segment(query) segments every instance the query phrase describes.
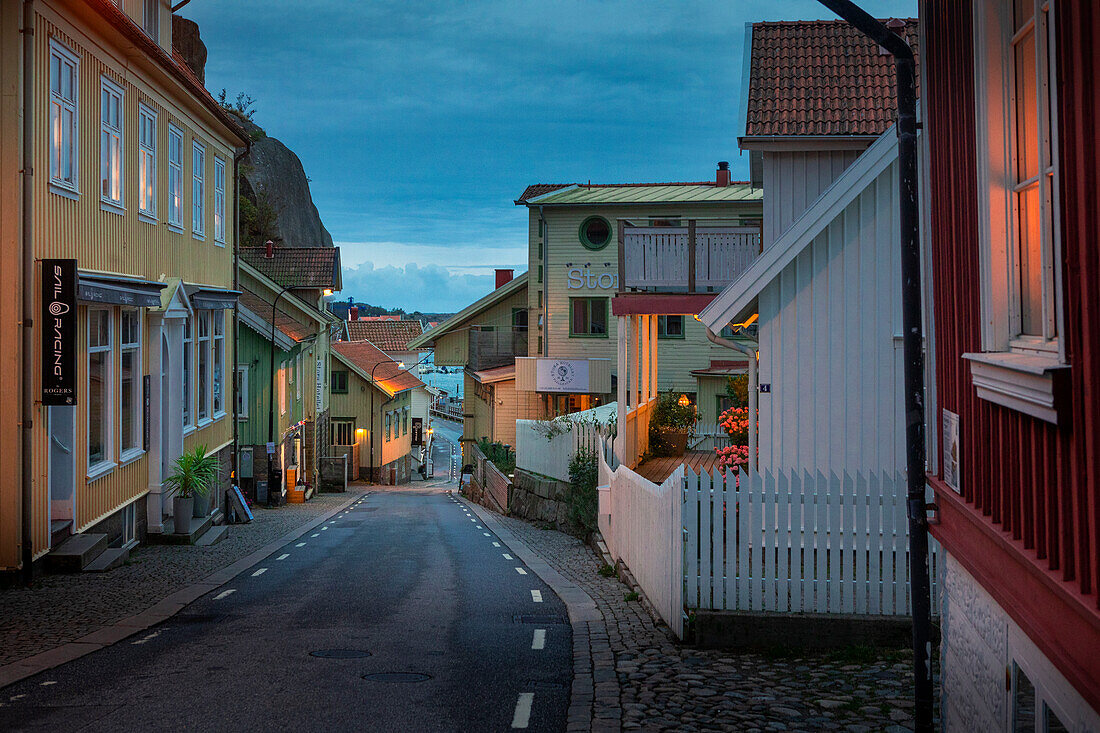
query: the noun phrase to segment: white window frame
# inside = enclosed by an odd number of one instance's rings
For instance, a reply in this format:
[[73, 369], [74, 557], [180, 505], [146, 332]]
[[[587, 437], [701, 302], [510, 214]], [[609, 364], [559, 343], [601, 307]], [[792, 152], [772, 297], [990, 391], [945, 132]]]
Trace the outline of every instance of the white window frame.
[[157, 112], [143, 103], [139, 103], [138, 154], [138, 203], [139, 217], [156, 224], [157, 210]]
[[183, 340], [182, 358], [183, 382], [182, 409], [183, 426], [185, 434], [195, 430], [195, 405], [194, 401], [195, 387], [194, 377], [195, 345], [195, 315], [188, 315], [184, 320], [183, 327]]
[[[49, 117], [50, 183], [52, 191], [64, 195], [79, 194], [79, 108], [80, 60], [78, 55], [55, 38], [50, 38], [50, 102]], [[62, 150], [65, 140], [65, 126], [68, 132], [69, 178], [62, 175]], [[63, 95], [60, 82], [62, 73], [67, 71], [71, 74], [72, 88], [70, 97]], [[62, 117], [66, 110], [72, 118], [69, 125], [63, 126]]]
[[[197, 395], [201, 377], [205, 379], [205, 395], [199, 395], [196, 399], [196, 413], [197, 425], [202, 426], [211, 423], [212, 389], [211, 376], [212, 352], [210, 311], [198, 311], [196, 318], [198, 328], [196, 335], [196, 366], [195, 370], [196, 380], [195, 388]], [[202, 357], [204, 345], [206, 349], [206, 359], [204, 365]]]
[[[125, 92], [122, 87], [106, 76], [101, 76], [100, 81], [100, 199], [104, 209], [118, 213], [124, 212], [125, 164], [125, 142], [124, 138], [125, 118]], [[108, 190], [112, 183], [117, 184], [117, 191]], [[111, 119], [112, 111], [118, 114], [116, 119]]]
[[226, 360], [225, 317], [225, 310], [209, 310], [211, 323], [211, 344], [210, 377], [211, 413], [214, 420], [226, 416], [225, 391], [225, 364]]
[[197, 139], [192, 144], [192, 235], [199, 240], [205, 239], [205, 182], [206, 146]]
[[247, 364], [237, 364], [237, 371], [236, 395], [238, 410], [237, 416], [239, 420], [247, 420], [249, 416], [249, 390], [250, 366]]
[[[143, 12], [142, 25], [142, 30], [155, 42], [159, 43], [159, 30], [160, 0], [143, 0], [142, 7]], [[152, 12], [150, 18], [150, 9]]]
[[302, 398], [302, 354], [300, 350], [296, 356], [295, 371], [296, 399], [300, 401]]
[[226, 209], [225, 188], [225, 177], [226, 161], [215, 155], [214, 160], [214, 238], [215, 244], [224, 247], [226, 242], [226, 225], [225, 218]]
[[[167, 151], [168, 165], [168, 214], [167, 219], [169, 227], [179, 232], [183, 231], [182, 211], [183, 207], [182, 180], [182, 158], [183, 134], [181, 129], [170, 123], [168, 127], [168, 147]], [[175, 157], [173, 157], [173, 145], [175, 145]]]
[[[114, 374], [115, 308], [106, 307], [88, 307], [85, 319], [85, 329], [87, 336], [86, 374], [85, 393], [90, 398], [91, 392], [90, 365], [92, 353], [106, 353], [106, 372], [103, 380], [104, 398], [101, 410], [104, 447], [102, 460], [92, 464], [90, 448], [88, 441], [91, 435], [92, 413], [90, 402], [87, 411], [87, 433], [84, 447], [87, 460], [86, 476], [90, 480], [108, 473], [117, 466], [114, 460], [114, 429], [115, 397]], [[92, 346], [90, 341], [92, 314], [107, 312], [108, 336], [107, 345]]]
[[1049, 206], [1043, 206], [1043, 230], [1051, 235], [1042, 252], [1044, 333], [1040, 336], [1021, 335], [1022, 315], [1018, 231], [1016, 160], [1015, 79], [1013, 72], [1013, 5], [999, 0], [979, 0], [974, 3], [975, 52], [975, 102], [977, 137], [981, 326], [981, 352], [964, 354], [971, 364], [971, 376], [979, 397], [1049, 422], [1058, 423], [1058, 407], [1054, 399], [1054, 374], [1066, 366], [1063, 314], [1058, 178], [1057, 91], [1045, 82], [1057, 78], [1053, 51], [1055, 0], [1035, 0], [1038, 8], [1049, 7], [1044, 20], [1042, 10], [1037, 11], [1041, 27], [1036, 29], [1039, 94], [1050, 110], [1049, 125], [1039, 113], [1039, 155], [1045, 156], [1049, 145], [1051, 161], [1040, 161], [1040, 191], [1049, 193]]
[[[143, 311], [138, 308], [122, 308], [120, 312], [119, 331], [119, 363], [118, 386], [119, 422], [118, 429], [120, 454], [119, 459], [120, 463], [126, 463], [135, 459], [144, 453], [143, 442], [143, 375], [144, 371], [142, 346], [143, 340]], [[133, 444], [131, 448], [125, 449], [126, 438], [123, 434], [122, 409], [123, 388], [122, 381], [123, 373], [122, 364], [123, 356], [128, 352], [133, 353], [135, 362], [132, 386], [133, 393], [131, 403], [131, 433], [129, 437]], [[123, 321], [129, 314], [134, 316], [137, 330], [136, 341], [123, 342], [125, 331], [122, 327]]]
[[[334, 418], [331, 422], [330, 440], [332, 445], [341, 446], [350, 446], [355, 444], [356, 441], [355, 420], [350, 418]], [[346, 431], [349, 442], [345, 443], [336, 441], [340, 434]]]

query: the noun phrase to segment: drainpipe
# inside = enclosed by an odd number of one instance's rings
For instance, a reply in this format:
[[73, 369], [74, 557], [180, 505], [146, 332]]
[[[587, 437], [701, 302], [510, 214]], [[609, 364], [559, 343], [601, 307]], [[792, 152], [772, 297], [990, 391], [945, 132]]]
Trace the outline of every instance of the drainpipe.
[[[239, 399], [237, 394], [239, 387], [237, 378], [239, 358], [239, 298], [234, 301], [233, 314], [233, 337], [234, 341], [233, 356], [234, 361], [233, 368], [233, 428], [232, 473], [234, 485], [240, 486]], [[240, 212], [239, 204], [240, 196], [240, 181], [239, 170], [240, 162], [250, 151], [250, 142], [246, 140], [245, 148], [240, 153], [235, 153], [233, 161], [234, 200], [234, 221], [233, 286], [234, 291], [239, 292]], [[251, 498], [255, 502], [255, 493]], [[246, 393], [245, 400], [249, 399]]]
[[34, 201], [34, 87], [35, 83], [34, 64], [35, 16], [33, 0], [25, 0], [23, 8], [23, 98], [22, 103], [23, 127], [22, 170], [23, 177], [21, 258], [22, 270], [21, 304], [23, 316], [21, 338], [22, 357], [21, 418], [21, 556], [23, 582], [29, 586], [33, 582], [32, 485], [34, 394], [34, 341], [33, 337], [34, 271], [33, 205]]
[[925, 403], [921, 308], [922, 298], [917, 165], [915, 62], [913, 51], [904, 40], [849, 0], [818, 0], [824, 5], [892, 54], [896, 61], [897, 93], [897, 119], [901, 253], [903, 339], [906, 445], [913, 628], [915, 724], [916, 731], [931, 731], [933, 727], [933, 685], [931, 665], [931, 623], [930, 582], [928, 566], [928, 528], [926, 499], [926, 465], [924, 425]]
[[757, 470], [758, 459], [757, 454], [758, 393], [757, 350], [740, 343], [717, 336], [710, 328], [705, 328], [707, 338], [713, 343], [722, 347], [740, 352], [748, 357], [748, 384], [747, 389], [749, 405], [750, 427], [748, 431], [749, 449], [749, 468], [752, 472]]

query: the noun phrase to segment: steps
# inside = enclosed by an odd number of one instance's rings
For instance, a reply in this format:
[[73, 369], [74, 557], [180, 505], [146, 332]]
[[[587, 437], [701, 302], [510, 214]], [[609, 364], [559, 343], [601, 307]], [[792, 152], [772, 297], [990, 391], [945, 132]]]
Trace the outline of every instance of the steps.
[[230, 528], [226, 525], [213, 525], [194, 542], [194, 546], [207, 546], [215, 544], [223, 540], [227, 535]]
[[106, 572], [122, 565], [129, 559], [130, 553], [130, 547], [123, 547], [119, 548], [107, 548], [102, 553], [83, 568], [83, 572]]
[[55, 572], [81, 572], [107, 549], [108, 539], [106, 534], [93, 534], [85, 533], [72, 536], [65, 540], [48, 554], [46, 560], [47, 568]]
[[164, 520], [163, 525], [164, 530], [160, 533], [149, 533], [146, 541], [150, 544], [186, 545], [194, 545], [199, 538], [213, 526], [213, 516], [209, 516], [201, 518], [187, 517], [188, 525], [187, 533], [177, 533], [175, 529], [175, 518], [168, 518]]
[[72, 523], [72, 519], [65, 519], [63, 520], [51, 520], [51, 542], [50, 547], [57, 548], [62, 543], [71, 535]]

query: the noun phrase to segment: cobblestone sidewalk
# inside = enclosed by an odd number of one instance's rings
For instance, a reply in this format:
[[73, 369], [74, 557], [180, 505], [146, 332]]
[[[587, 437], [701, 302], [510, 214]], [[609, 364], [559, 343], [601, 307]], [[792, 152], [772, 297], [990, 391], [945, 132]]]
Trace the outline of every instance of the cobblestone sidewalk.
[[30, 588], [18, 587], [0, 591], [0, 665], [14, 662], [84, 636], [105, 626], [143, 611], [177, 590], [202, 579], [261, 548], [268, 543], [349, 501], [361, 491], [340, 494], [320, 494], [306, 503], [270, 509], [255, 506], [253, 523], [231, 526], [222, 542], [205, 547], [187, 546], [147, 545], [134, 549], [127, 564], [109, 572], [43, 576]]
[[906, 653], [860, 659], [858, 654], [783, 658], [699, 650], [675, 644], [664, 627], [657, 627], [639, 602], [627, 600], [628, 588], [616, 579], [599, 575], [602, 563], [591, 549], [571, 536], [512, 518], [499, 518], [510, 531], [556, 570], [589, 593], [603, 615], [604, 622], [589, 622], [579, 638], [574, 626], [575, 659], [591, 658], [591, 680], [583, 670], [573, 689], [592, 705], [592, 730], [601, 731], [628, 729], [694, 731], [847, 731], [854, 733], [909, 731], [912, 725], [911, 672]]

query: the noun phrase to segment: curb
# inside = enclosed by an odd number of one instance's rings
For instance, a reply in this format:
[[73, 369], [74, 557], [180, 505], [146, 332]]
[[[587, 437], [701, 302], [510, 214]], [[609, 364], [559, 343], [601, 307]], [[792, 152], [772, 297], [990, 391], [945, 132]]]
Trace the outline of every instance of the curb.
[[[593, 704], [597, 695], [596, 682], [606, 683], [604, 669], [598, 676], [594, 668], [592, 650], [593, 636], [600, 647], [606, 646], [606, 631], [604, 616], [593, 599], [579, 586], [566, 578], [530, 549], [503, 524], [495, 513], [452, 491], [453, 495], [470, 508], [513, 554], [532, 570], [566, 605], [572, 629], [573, 655], [573, 680], [567, 717], [567, 731], [619, 731], [618, 720], [593, 720]], [[618, 697], [617, 683], [614, 697]]]
[[307, 524], [296, 528], [248, 555], [196, 582], [175, 591], [144, 611], [122, 619], [77, 639], [0, 667], [0, 689], [116, 643], [169, 619], [195, 600], [225, 584], [284, 545], [312, 530], [348, 507], [364, 494], [372, 492], [355, 493], [348, 501]]

